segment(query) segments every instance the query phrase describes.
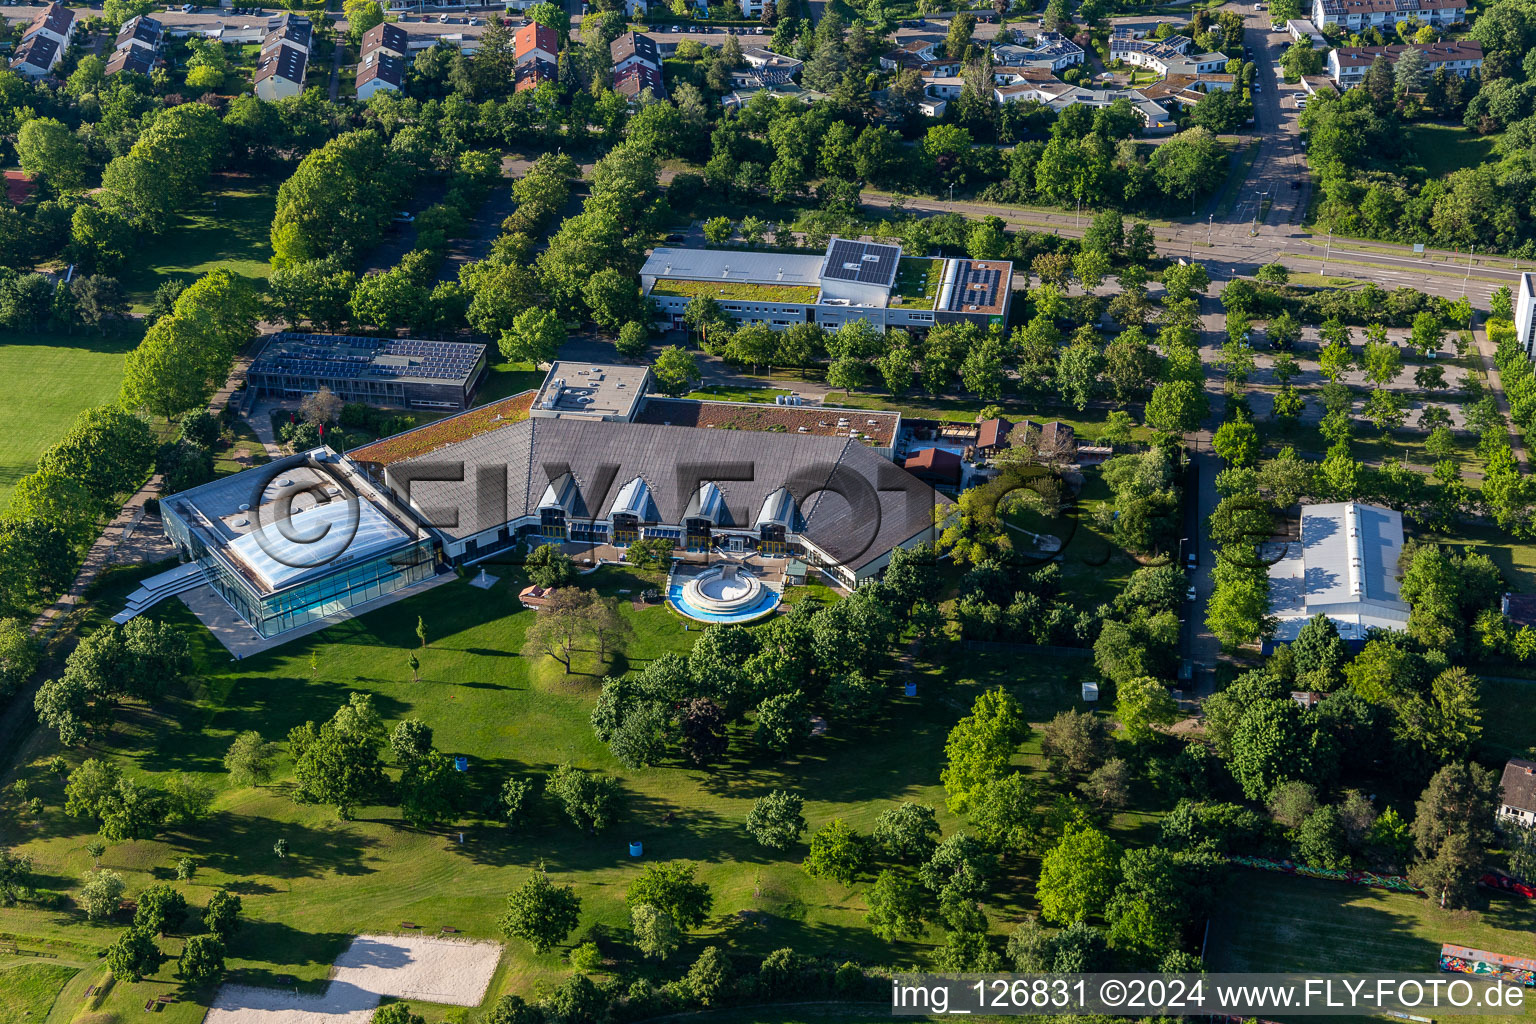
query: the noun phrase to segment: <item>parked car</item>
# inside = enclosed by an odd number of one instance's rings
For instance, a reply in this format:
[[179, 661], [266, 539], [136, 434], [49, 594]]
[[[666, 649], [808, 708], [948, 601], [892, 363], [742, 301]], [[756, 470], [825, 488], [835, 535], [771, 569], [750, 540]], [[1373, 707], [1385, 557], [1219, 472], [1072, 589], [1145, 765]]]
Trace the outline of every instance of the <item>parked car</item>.
[[401, 211], [392, 219], [396, 223], [404, 224], [413, 222], [415, 218], [414, 215], [407, 211]]
[[685, 236], [678, 234], [671, 234], [665, 237], [665, 242], [672, 244], [680, 244], [686, 241]]

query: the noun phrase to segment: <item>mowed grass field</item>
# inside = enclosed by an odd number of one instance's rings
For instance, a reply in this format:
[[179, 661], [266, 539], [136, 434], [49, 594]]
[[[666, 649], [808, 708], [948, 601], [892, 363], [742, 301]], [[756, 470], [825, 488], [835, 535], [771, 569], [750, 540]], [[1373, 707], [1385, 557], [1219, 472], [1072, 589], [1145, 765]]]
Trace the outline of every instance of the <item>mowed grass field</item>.
[[120, 387], [125, 354], [136, 342], [136, 338], [46, 334], [0, 331], [0, 404], [8, 410], [8, 429], [0, 434], [0, 508], [7, 504], [17, 480], [33, 471], [42, 452], [59, 439], [82, 409], [115, 401]]
[[[782, 856], [756, 845], [743, 826], [754, 800], [775, 788], [802, 794], [811, 830], [839, 816], [866, 833], [894, 802], [916, 799], [936, 806], [947, 833], [961, 826], [944, 808], [939, 778], [945, 736], [986, 685], [1007, 684], [1037, 723], [1074, 704], [1085, 660], [954, 651], [951, 665], [920, 667], [920, 695], [905, 699], [894, 673], [887, 712], [867, 725], [838, 724], [785, 762], [757, 755], [749, 734], [736, 733], [729, 760], [707, 773], [676, 762], [638, 771], [624, 770], [591, 733], [589, 718], [603, 668], [578, 661], [576, 674], [521, 655], [524, 632], [534, 616], [515, 600], [524, 578], [513, 566], [489, 566], [504, 579], [487, 593], [455, 580], [402, 603], [235, 664], [199, 630], [204, 679], [152, 708], [126, 708], [110, 738], [66, 758], [110, 757], [161, 786], [177, 770], [201, 777], [219, 790], [210, 818], [149, 840], [116, 844], [101, 865], [125, 874], [131, 892], [172, 876], [175, 859], [189, 853], [200, 866], [192, 883], [174, 883], [198, 909], [217, 886], [229, 885], [245, 899], [244, 923], [229, 952], [235, 980], [270, 985], [285, 977], [318, 989], [336, 955], [355, 932], [396, 932], [406, 920], [433, 932], [448, 925], [471, 937], [495, 937], [506, 897], [542, 862], [557, 883], [574, 885], [584, 904], [572, 942], [591, 939], [630, 971], [656, 970], [631, 960], [624, 891], [646, 863], [687, 860], [715, 893], [713, 917], [657, 975], [675, 977], [710, 940], [756, 956], [784, 946], [867, 962], [921, 963], [940, 933], [892, 946], [875, 938], [864, 921], [867, 876], [852, 888], [804, 874], [804, 843]], [[354, 821], [339, 821], [332, 808], [295, 804], [287, 792], [287, 763], [271, 787], [230, 789], [220, 761], [235, 734], [251, 728], [279, 743], [296, 724], [327, 719], [354, 689], [372, 693], [387, 726], [414, 715], [432, 727], [439, 750], [469, 756], [470, 803], [488, 807], [509, 776], [536, 777], [565, 761], [615, 775], [625, 792], [622, 820], [596, 836], [583, 834], [546, 800], [534, 822], [520, 832], [472, 817], [449, 829], [404, 828], [395, 807], [361, 808]], [[27, 851], [44, 888], [72, 892], [92, 868], [85, 846], [95, 827], [61, 813], [62, 784], [41, 766], [58, 747], [39, 733], [20, 759], [48, 809], [39, 822], [0, 824], [0, 841]], [[581, 581], [618, 597], [637, 634], [628, 654], [605, 667], [611, 673], [637, 667], [667, 651], [686, 651], [696, 637], [663, 607], [632, 608], [629, 598], [659, 580], [611, 566]], [[0, 908], [0, 931], [106, 946], [124, 925], [89, 925], [76, 911]], [[547, 993], [569, 973], [558, 952], [541, 956], [513, 941], [491, 992]], [[999, 933], [1034, 908], [1034, 860], [1013, 857], [988, 911]], [[115, 987], [99, 1009], [132, 1020], [148, 996], [177, 989], [170, 964], [154, 980]], [[168, 1024], [197, 1024], [207, 994], [183, 993], [183, 1001], [165, 1011]], [[416, 684], [407, 663], [419, 614], [432, 638]], [[167, 602], [153, 613], [189, 625], [193, 618], [178, 602]], [[1123, 840], [1147, 827], [1147, 814], [1118, 818]], [[831, 593], [811, 586], [797, 600], [831, 600]], [[627, 844], [639, 840], [645, 857], [631, 860]], [[290, 844], [285, 860], [272, 851], [278, 838]], [[1024, 761], [1039, 762], [1032, 742]], [[163, 943], [174, 956], [180, 939]]]
[[41, 1024], [48, 1016], [62, 988], [79, 971], [76, 967], [20, 958], [0, 957], [0, 1024]]
[[132, 309], [139, 312], [147, 310], [158, 285], [167, 279], [178, 278], [188, 283], [215, 269], [228, 269], [260, 288], [265, 287], [271, 255], [270, 233], [279, 181], [232, 174], [215, 175], [206, 191], [191, 201], [166, 230], [135, 251], [121, 279]]
[[1441, 178], [1463, 168], [1477, 166], [1492, 158], [1498, 135], [1483, 136], [1461, 126], [1421, 123], [1407, 126], [1408, 140], [1419, 165], [1424, 168], [1427, 180]]
[[[1429, 899], [1324, 880], [1285, 876], [1237, 867], [1228, 882], [1221, 913], [1212, 920], [1206, 948], [1206, 963], [1211, 972], [1386, 972], [1437, 973], [1440, 947], [1447, 942], [1514, 956], [1536, 957], [1536, 903], [1495, 898], [1484, 912], [1442, 911]], [[1460, 1021], [1508, 1021], [1509, 1017], [1456, 1017]]]

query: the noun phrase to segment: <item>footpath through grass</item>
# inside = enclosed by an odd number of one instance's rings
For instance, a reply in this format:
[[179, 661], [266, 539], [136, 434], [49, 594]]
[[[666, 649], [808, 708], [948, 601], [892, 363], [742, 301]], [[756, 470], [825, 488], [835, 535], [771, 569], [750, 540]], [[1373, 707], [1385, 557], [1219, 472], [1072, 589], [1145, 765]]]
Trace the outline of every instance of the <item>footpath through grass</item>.
[[0, 331], [0, 406], [8, 410], [7, 430], [0, 432], [0, 508], [7, 504], [16, 482], [34, 470], [40, 453], [60, 439], [81, 409], [115, 401], [120, 387], [125, 353], [136, 344], [137, 336], [101, 336]]

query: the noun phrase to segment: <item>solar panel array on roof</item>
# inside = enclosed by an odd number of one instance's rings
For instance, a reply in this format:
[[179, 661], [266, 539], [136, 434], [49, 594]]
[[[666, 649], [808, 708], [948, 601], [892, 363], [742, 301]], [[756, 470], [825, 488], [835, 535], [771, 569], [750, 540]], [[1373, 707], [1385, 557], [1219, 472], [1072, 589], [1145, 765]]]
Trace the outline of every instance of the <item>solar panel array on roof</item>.
[[844, 239], [834, 239], [830, 244], [823, 274], [823, 278], [869, 284], [887, 285], [892, 281], [896, 263], [900, 260], [901, 251], [899, 247]]
[[989, 307], [995, 305], [1003, 271], [997, 268], [977, 265], [970, 260], [959, 260], [957, 264], [955, 280], [946, 309], [950, 311], [965, 311], [968, 306]]
[[[280, 334], [274, 335], [267, 351], [251, 367], [251, 373], [262, 373], [337, 378], [375, 377], [456, 380], [469, 377], [480, 360], [484, 346], [464, 343], [331, 335]], [[402, 361], [381, 362], [386, 357]]]

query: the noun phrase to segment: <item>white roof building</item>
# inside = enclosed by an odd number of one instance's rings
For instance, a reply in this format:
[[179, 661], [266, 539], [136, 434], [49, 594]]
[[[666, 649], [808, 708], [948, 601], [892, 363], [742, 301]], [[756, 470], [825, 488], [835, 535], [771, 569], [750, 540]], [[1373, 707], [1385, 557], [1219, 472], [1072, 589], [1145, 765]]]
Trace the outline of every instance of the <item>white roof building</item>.
[[1536, 346], [1536, 330], [1532, 330], [1536, 322], [1536, 275], [1526, 271], [1521, 276], [1516, 292], [1515, 315], [1515, 326], [1519, 342], [1529, 355]]
[[1306, 620], [1321, 612], [1335, 622], [1342, 639], [1362, 640], [1370, 628], [1401, 630], [1407, 626], [1409, 607], [1400, 597], [1397, 564], [1403, 548], [1402, 514], [1390, 509], [1358, 502], [1305, 505], [1301, 511], [1301, 540], [1287, 545], [1285, 556], [1269, 567], [1271, 613], [1278, 621], [1274, 639], [1281, 642], [1293, 641]]

